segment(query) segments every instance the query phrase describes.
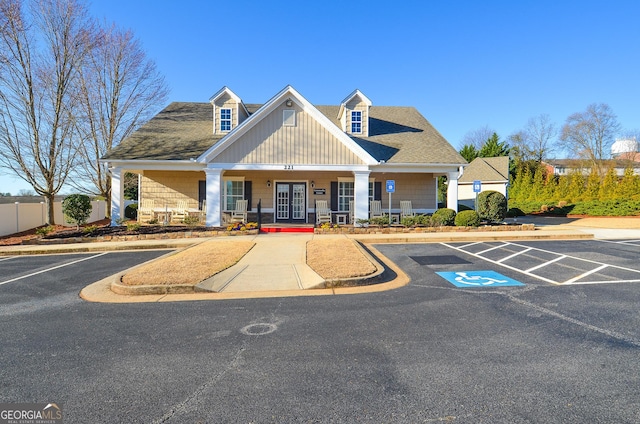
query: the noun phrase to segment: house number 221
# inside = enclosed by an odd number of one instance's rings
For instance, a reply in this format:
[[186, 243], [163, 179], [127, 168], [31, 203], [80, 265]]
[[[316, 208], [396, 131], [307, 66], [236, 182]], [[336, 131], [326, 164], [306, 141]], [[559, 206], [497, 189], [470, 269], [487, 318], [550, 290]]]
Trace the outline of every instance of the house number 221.
[[284, 165], [284, 170], [293, 170], [294, 168], [294, 166], [292, 165]]

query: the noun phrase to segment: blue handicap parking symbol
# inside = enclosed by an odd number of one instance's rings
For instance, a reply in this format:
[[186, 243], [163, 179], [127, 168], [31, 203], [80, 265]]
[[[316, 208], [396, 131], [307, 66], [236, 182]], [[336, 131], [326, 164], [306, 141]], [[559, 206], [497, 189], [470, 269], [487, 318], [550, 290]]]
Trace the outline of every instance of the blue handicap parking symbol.
[[466, 288], [496, 287], [511, 286], [522, 286], [526, 285], [494, 271], [459, 271], [457, 272], [435, 272], [439, 275], [457, 287]]

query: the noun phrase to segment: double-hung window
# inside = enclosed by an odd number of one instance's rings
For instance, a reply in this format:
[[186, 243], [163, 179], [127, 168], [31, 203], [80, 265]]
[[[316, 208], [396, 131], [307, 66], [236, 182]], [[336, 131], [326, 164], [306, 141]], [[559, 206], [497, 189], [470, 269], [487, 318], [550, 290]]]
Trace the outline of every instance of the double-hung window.
[[230, 211], [235, 210], [237, 200], [244, 200], [244, 181], [241, 177], [240, 179], [226, 179], [224, 182], [224, 204], [225, 210]]
[[[354, 181], [338, 181], [338, 212], [349, 212], [349, 202], [354, 200], [354, 194], [355, 190]], [[374, 200], [374, 182], [370, 180], [369, 185], [369, 201]]]
[[351, 111], [351, 133], [358, 134], [362, 132], [362, 112], [360, 111]]
[[228, 108], [221, 108], [220, 111], [220, 127], [221, 131], [231, 131], [232, 123], [232, 109]]

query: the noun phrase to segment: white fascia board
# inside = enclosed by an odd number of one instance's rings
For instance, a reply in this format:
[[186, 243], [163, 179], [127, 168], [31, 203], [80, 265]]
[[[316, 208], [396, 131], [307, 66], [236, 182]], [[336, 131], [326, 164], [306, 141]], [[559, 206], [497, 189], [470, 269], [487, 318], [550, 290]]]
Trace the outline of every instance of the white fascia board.
[[242, 105], [242, 107], [247, 115], [249, 115], [248, 111], [241, 98], [238, 96], [230, 89], [226, 86], [223, 86], [220, 90], [210, 97], [209, 102], [215, 107], [214, 103], [222, 94], [226, 93], [236, 101], [238, 105]]
[[101, 162], [107, 163], [109, 167], [118, 167], [124, 169], [149, 170], [183, 171], [201, 171], [205, 168], [203, 164], [196, 161], [186, 160], [182, 160], [178, 161], [174, 160], [160, 160], [156, 161], [148, 160], [105, 160]]
[[212, 163], [205, 166], [209, 169], [239, 170], [254, 171], [274, 171], [301, 172], [343, 171], [359, 171], [366, 172], [370, 171], [370, 167], [366, 165], [310, 165], [306, 164], [296, 165], [287, 165], [286, 170], [284, 164], [253, 164], [231, 163]]
[[372, 107], [372, 103], [370, 99], [362, 93], [359, 89], [356, 89], [346, 97], [340, 104], [340, 106], [338, 114], [338, 119], [340, 119], [343, 115], [346, 104], [347, 103], [352, 99], [357, 96], [359, 96], [365, 103], [368, 107]]
[[404, 173], [441, 173], [458, 171], [462, 164], [437, 164], [409, 163], [401, 164], [381, 164], [371, 168], [372, 172], [381, 172]]
[[[483, 183], [481, 184], [505, 184], [509, 181], [506, 180], [492, 181], [483, 180], [479, 180]], [[458, 181], [458, 184], [461, 185], [472, 185], [473, 183], [473, 181], [469, 181], [465, 182]]]
[[345, 133], [332, 122], [293, 88], [292, 86], [288, 85], [266, 103], [252, 115], [229, 133], [217, 143], [201, 155], [197, 160], [205, 163], [209, 162], [252, 128], [266, 116], [274, 110], [285, 98], [289, 98], [322, 125], [326, 129], [359, 157], [366, 165], [373, 165], [379, 163], [370, 155]]

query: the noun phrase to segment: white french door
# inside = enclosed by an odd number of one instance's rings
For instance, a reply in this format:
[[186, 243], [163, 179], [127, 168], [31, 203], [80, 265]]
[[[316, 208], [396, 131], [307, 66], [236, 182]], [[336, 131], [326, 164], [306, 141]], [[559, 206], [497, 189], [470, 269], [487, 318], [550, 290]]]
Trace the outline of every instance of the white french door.
[[276, 222], [298, 222], [302, 223], [306, 221], [306, 183], [276, 182]]

